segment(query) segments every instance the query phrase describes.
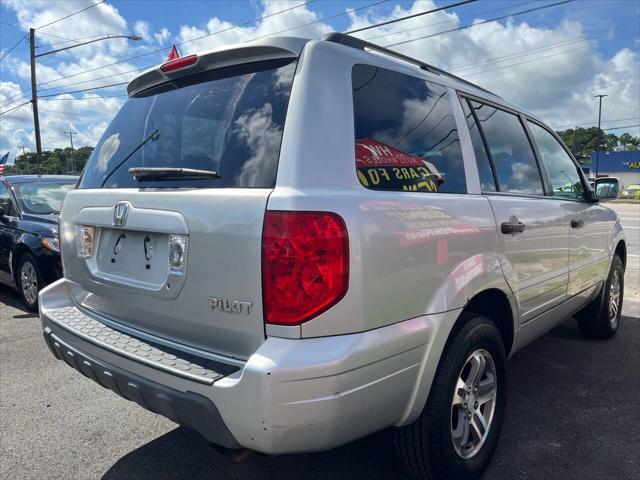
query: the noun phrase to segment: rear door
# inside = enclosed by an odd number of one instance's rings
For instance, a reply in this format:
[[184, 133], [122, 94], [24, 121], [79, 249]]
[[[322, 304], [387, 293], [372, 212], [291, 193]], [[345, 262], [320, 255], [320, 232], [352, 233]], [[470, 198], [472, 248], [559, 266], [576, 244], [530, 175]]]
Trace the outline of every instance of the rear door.
[[498, 248], [505, 276], [518, 301], [520, 320], [525, 323], [566, 299], [568, 276], [569, 228], [568, 215], [561, 202], [545, 196], [546, 186], [522, 121], [518, 114], [478, 100], [463, 99], [463, 105], [474, 147], [483, 192], [490, 201], [500, 234]]
[[587, 200], [585, 193], [585, 187], [577, 165], [553, 133], [537, 122], [528, 119], [527, 123], [548, 176], [552, 195], [559, 201], [569, 217], [570, 231], [570, 245], [568, 295], [573, 296], [602, 280], [606, 274], [608, 265], [608, 253], [607, 249], [609, 234], [611, 229], [609, 212], [605, 207]]
[[[280, 144], [296, 61], [289, 58], [214, 70], [171, 81], [131, 97], [104, 133], [89, 161], [77, 188], [66, 197], [61, 216], [61, 242], [66, 277], [75, 285], [74, 296], [80, 305], [114, 321], [182, 344], [238, 358], [248, 358], [264, 340], [261, 275], [261, 242], [263, 218], [268, 197], [275, 184]], [[169, 176], [136, 180], [128, 170], [132, 168], [186, 168], [215, 172], [217, 176]]]

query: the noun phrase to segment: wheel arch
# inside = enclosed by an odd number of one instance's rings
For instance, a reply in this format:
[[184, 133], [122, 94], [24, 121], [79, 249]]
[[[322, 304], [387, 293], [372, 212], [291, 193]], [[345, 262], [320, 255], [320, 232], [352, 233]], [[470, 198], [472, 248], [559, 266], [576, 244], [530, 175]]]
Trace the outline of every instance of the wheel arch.
[[621, 259], [623, 264], [623, 266], [626, 270], [627, 260], [627, 254], [626, 243], [624, 239], [621, 239], [617, 244], [615, 249], [614, 254], [618, 255]]
[[[517, 316], [517, 312], [511, 296], [507, 295], [504, 291], [496, 288], [491, 288], [478, 293], [470, 299], [464, 307], [463, 312], [468, 312], [473, 313], [487, 317], [494, 322], [501, 335], [507, 356], [513, 353], [516, 344], [517, 324], [518, 320]], [[464, 318], [462, 314], [454, 327], [452, 334], [459, 327], [458, 323]]]
[[440, 363], [447, 344], [452, 337], [469, 319], [469, 312], [489, 318], [496, 324], [505, 345], [505, 352], [508, 356], [516, 350], [517, 346], [518, 319], [516, 303], [511, 292], [495, 287], [490, 287], [476, 293], [468, 300], [463, 308], [434, 315], [440, 319], [434, 321], [434, 325], [438, 324], [433, 337], [426, 347], [420, 371], [417, 377], [413, 393], [402, 416], [395, 425], [399, 426], [406, 425], [417, 419], [423, 409], [430, 391], [437, 367]]
[[17, 278], [16, 278], [18, 267], [19, 262], [21, 258], [25, 253], [29, 253], [35, 256], [32, 250], [29, 246], [24, 243], [18, 243], [11, 253], [10, 264], [14, 281], [16, 284], [16, 288], [18, 285]]

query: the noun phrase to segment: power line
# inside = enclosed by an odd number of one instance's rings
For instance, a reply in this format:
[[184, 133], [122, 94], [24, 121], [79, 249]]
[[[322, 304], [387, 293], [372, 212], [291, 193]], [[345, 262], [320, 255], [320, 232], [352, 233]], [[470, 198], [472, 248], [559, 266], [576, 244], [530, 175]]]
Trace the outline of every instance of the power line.
[[[505, 55], [486, 59], [480, 62], [475, 62], [470, 64], [458, 65], [454, 65], [449, 67], [452, 71], [457, 72], [471, 68], [497, 63], [509, 59], [529, 55], [533, 52], [541, 50], [543, 51], [555, 47], [588, 40], [617, 31], [624, 30], [637, 27], [634, 25], [627, 25], [627, 26], [606, 30], [601, 30], [594, 32], [590, 32], [589, 34], [571, 38], [537, 47], [522, 50]], [[613, 37], [610, 39], [617, 38], [619, 37]]]
[[[315, 2], [320, 0], [309, 0], [307, 1], [292, 7], [287, 8], [246, 22], [198, 37], [184, 41], [175, 45], [177, 47], [185, 44], [221, 33], [265, 19]], [[168, 50], [171, 47], [164, 47], [146, 53], [129, 57], [104, 65], [63, 77], [38, 84], [40, 86], [56, 82], [64, 79], [71, 78], [105, 68], [131, 60], [137, 59]]]
[[465, 77], [480, 75], [489, 72], [506, 68], [525, 64], [539, 61], [548, 58], [568, 53], [575, 51], [582, 50], [586, 49], [591, 47], [588, 44], [583, 46], [579, 47], [561, 51], [558, 52], [524, 61], [501, 66], [489, 69], [483, 69], [479, 71], [465, 74]]
[[99, 1], [89, 6], [65, 16], [53, 21], [41, 26], [35, 28], [35, 30], [38, 30], [49, 26], [78, 14], [95, 7], [105, 2], [107, 0], [99, 0]]
[[117, 76], [124, 75], [129, 73], [141, 71], [150, 68], [149, 66], [141, 67], [121, 72], [90, 79], [88, 80], [71, 83], [58, 86], [51, 87], [39, 90], [39, 91], [44, 92], [77, 85], [84, 84], [107, 78], [112, 78]]
[[5, 54], [0, 57], [0, 61], [1, 61], [6, 57], [16, 48], [25, 40], [26, 40], [28, 36], [26, 35], [19, 39], [19, 40], [15, 45], [8, 50]]
[[629, 128], [640, 127], [640, 124], [635, 124], [633, 125], [629, 125], [618, 127], [613, 127], [604, 129], [600, 129], [604, 131], [614, 130], [625, 129]]
[[[548, 92], [543, 95], [539, 95], [524, 97], [515, 97], [514, 101], [520, 101], [524, 100], [544, 98], [558, 94], [568, 92], [574, 92], [575, 90], [590, 87], [596, 88], [597, 86], [592, 81], [587, 83], [574, 86], [575, 87]], [[605, 84], [609, 84], [618, 81], [630, 78], [636, 78], [640, 77], [640, 74], [635, 74], [631, 75], [626, 75], [619, 77], [611, 78], [601, 83]]]
[[308, 22], [304, 24], [300, 24], [289, 28], [268, 34], [253, 38], [242, 43], [246, 43], [277, 35], [309, 26], [315, 24], [323, 22], [350, 14], [362, 10], [364, 10], [387, 2], [391, 0], [381, 0], [376, 2], [353, 9], [337, 14], [332, 15], [327, 17], [322, 17], [314, 21]]
[[118, 86], [126, 85], [130, 82], [122, 82], [118, 83], [111, 84], [94, 87], [78, 90], [65, 92], [61, 92], [40, 96], [37, 98], [45, 98], [57, 96], [67, 94], [79, 93], [83, 92], [107, 88]]
[[432, 34], [407, 40], [393, 43], [383, 46], [386, 48], [403, 45], [420, 40], [431, 38], [437, 36], [478, 26], [484, 24], [528, 13], [573, 2], [576, 0], [563, 0], [555, 3], [545, 5], [506, 15], [496, 17], [471, 24], [462, 26]]
[[[457, 19], [450, 20], [446, 20], [426, 25], [422, 25], [415, 27], [404, 29], [363, 38], [363, 40], [370, 41], [381, 38], [417, 30], [424, 29], [442, 24], [455, 23], [459, 20]], [[490, 13], [503, 10], [516, 8], [533, 3], [537, 3], [544, 0], [532, 0], [506, 7], [494, 8], [477, 12], [473, 14], [460, 17], [462, 19], [474, 18], [481, 14]]]
[[[555, 129], [570, 128], [580, 126], [586, 126], [595, 125], [598, 123], [596, 122], [587, 122], [585, 123], [574, 123], [557, 127], [553, 128]], [[640, 117], [637, 116], [635, 117], [624, 118], [620, 119], [608, 120], [604, 123], [610, 123], [623, 121], [636, 120], [640, 119]]]
[[24, 106], [31, 103], [31, 101], [27, 101], [12, 108], [3, 112], [0, 112], [0, 116], [7, 114]]
[[426, 11], [420, 12], [396, 19], [390, 20], [376, 24], [361, 28], [352, 30], [345, 32], [347, 34], [351, 34], [395, 23], [420, 16], [429, 14], [463, 5], [477, 1], [478, 0], [463, 0], [456, 3], [450, 4]]
[[48, 103], [50, 102], [61, 101], [81, 101], [98, 99], [121, 98], [128, 97], [127, 93], [120, 95], [97, 96], [86, 97], [82, 97], [62, 98], [49, 98], [45, 101]]

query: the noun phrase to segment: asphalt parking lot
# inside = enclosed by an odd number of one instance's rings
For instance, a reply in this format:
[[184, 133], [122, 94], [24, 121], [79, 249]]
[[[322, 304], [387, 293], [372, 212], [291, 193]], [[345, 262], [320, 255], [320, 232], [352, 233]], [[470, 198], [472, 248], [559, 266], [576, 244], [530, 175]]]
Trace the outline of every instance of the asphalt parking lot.
[[[200, 436], [148, 412], [91, 382], [51, 356], [42, 339], [39, 319], [23, 310], [14, 291], [0, 286], [0, 479], [114, 479], [230, 478], [247, 480], [273, 478], [337, 479], [341, 478], [394, 479], [400, 476], [389, 432], [384, 432], [328, 452], [317, 454], [269, 457], [248, 452], [220, 453], [209, 446]], [[628, 258], [623, 319], [618, 335], [610, 341], [592, 341], [581, 338], [573, 318], [517, 353], [509, 362], [508, 404], [507, 417], [496, 456], [485, 479], [640, 479], [640, 428], [640, 346], [640, 205], [615, 204], [628, 233]]]

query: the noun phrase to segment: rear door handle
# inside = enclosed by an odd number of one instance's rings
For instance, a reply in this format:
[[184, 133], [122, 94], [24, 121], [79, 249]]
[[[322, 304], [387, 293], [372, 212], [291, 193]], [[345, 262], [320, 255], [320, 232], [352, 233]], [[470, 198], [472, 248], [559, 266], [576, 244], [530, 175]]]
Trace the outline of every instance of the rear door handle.
[[521, 222], [505, 222], [501, 224], [501, 232], [504, 234], [512, 234], [524, 232], [526, 225]]
[[579, 229], [583, 227], [584, 225], [584, 220], [582, 219], [572, 219], [571, 222], [571, 227], [575, 229]]

